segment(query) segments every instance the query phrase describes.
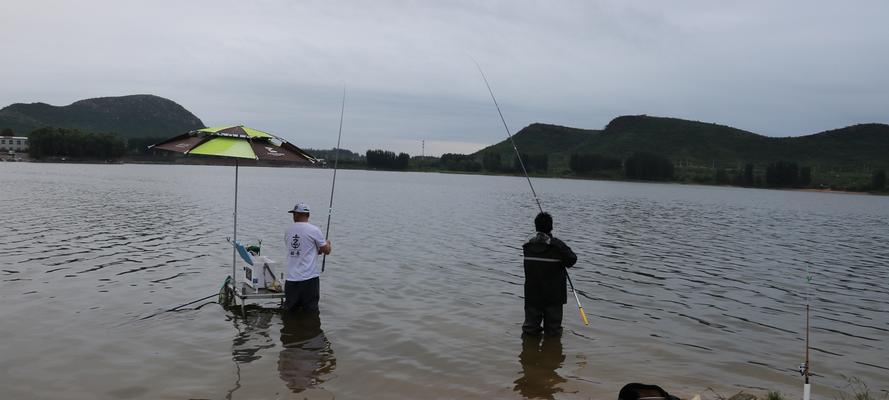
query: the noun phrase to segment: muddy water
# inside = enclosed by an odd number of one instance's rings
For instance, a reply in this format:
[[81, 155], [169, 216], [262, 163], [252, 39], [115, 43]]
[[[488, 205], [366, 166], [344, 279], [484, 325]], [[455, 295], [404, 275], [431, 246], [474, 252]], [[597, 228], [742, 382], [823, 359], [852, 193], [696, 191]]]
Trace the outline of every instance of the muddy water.
[[[656, 383], [685, 396], [712, 388], [721, 393], [775, 389], [797, 398], [802, 384], [796, 366], [803, 360], [804, 306], [807, 289], [812, 299], [814, 392], [828, 398], [847, 383], [842, 376], [860, 377], [875, 391], [889, 389], [889, 197], [669, 185], [535, 179], [545, 207], [555, 215], [555, 234], [572, 246], [581, 259], [572, 274], [591, 322], [583, 327], [572, 303], [565, 306], [565, 336], [541, 343], [521, 340], [522, 297], [521, 242], [530, 234], [535, 208], [522, 178], [352, 171], [340, 171], [331, 236], [335, 248], [322, 278], [321, 320], [290, 318], [272, 310], [249, 309], [245, 318], [203, 301], [169, 312], [160, 312], [215, 293], [231, 268], [231, 252], [224, 239], [231, 234], [234, 172], [232, 167], [5, 163], [0, 168], [0, 384], [6, 398], [395, 398], [615, 398], [620, 385], [633, 381]], [[330, 170], [240, 168], [239, 237], [250, 243], [262, 239], [264, 255], [279, 259], [288, 209], [298, 199], [314, 206], [314, 223], [325, 224]]]

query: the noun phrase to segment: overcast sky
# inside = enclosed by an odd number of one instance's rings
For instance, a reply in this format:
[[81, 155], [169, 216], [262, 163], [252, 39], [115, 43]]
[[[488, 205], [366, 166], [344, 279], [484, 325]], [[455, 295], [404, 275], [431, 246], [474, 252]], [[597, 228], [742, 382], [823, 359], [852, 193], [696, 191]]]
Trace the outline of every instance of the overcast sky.
[[618, 115], [641, 114], [676, 117], [719, 123], [771, 136], [797, 136], [864, 122], [889, 122], [889, 1], [573, 1], [116, 1], [3, 0], [0, 4], [1, 107], [18, 101], [66, 105], [83, 98], [149, 93], [175, 100], [210, 125], [240, 123], [281, 135], [301, 147], [332, 148], [336, 143], [342, 88], [347, 87], [343, 147], [362, 152], [370, 147], [420, 154], [420, 140], [426, 140], [426, 154], [474, 151], [505, 138], [505, 133], [472, 58], [484, 68], [513, 133], [534, 121], [598, 130]]

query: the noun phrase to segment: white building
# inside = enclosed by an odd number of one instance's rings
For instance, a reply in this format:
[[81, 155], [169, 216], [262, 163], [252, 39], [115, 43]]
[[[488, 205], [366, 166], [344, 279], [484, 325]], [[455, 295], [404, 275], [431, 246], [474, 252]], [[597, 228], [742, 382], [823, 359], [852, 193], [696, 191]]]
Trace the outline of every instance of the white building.
[[4, 152], [11, 151], [23, 153], [28, 151], [28, 137], [0, 136], [0, 151]]

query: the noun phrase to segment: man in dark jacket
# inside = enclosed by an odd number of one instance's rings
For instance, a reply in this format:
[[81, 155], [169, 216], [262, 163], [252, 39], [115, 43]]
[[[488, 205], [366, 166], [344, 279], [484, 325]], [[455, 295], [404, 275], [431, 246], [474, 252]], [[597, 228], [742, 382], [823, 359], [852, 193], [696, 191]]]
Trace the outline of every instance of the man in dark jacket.
[[577, 258], [573, 251], [562, 241], [552, 236], [553, 221], [551, 215], [545, 212], [540, 212], [534, 220], [537, 233], [528, 242], [523, 245], [525, 278], [524, 289], [524, 298], [525, 318], [522, 328], [524, 334], [538, 335], [542, 332], [549, 336], [560, 336], [562, 331], [561, 323], [563, 312], [563, 305], [567, 303], [566, 269], [571, 267], [576, 263]]

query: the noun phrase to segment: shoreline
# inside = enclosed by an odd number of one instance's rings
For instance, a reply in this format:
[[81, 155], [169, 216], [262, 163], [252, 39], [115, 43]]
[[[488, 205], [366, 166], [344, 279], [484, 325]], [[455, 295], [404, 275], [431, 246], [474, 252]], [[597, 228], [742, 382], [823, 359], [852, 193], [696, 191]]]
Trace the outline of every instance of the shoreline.
[[[545, 175], [531, 174], [530, 177], [544, 179], [560, 179], [609, 182], [644, 183], [686, 185], [713, 187], [755, 189], [852, 195], [862, 195], [889, 196], [889, 191], [873, 192], [864, 191], [836, 190], [828, 188], [759, 187], [755, 186], [739, 186], [720, 184], [712, 184], [697, 182], [616, 179], [604, 177], [588, 177], [573, 175]], [[55, 164], [119, 165], [132, 164], [161, 165], [194, 165], [217, 166], [234, 166], [235, 162], [228, 160], [219, 160], [207, 161], [193, 158], [188, 161], [181, 162], [177, 161], [139, 160], [133, 159], [109, 160], [105, 161], [95, 160], [35, 160], [28, 157], [15, 160], [0, 159], [0, 162], [25, 162]], [[524, 177], [523, 175], [517, 174], [477, 171], [458, 171], [435, 169], [411, 169], [401, 170], [377, 169], [348, 166], [340, 166], [339, 169], [390, 172], [437, 173], [445, 174], [516, 177]], [[319, 166], [292, 164], [264, 163], [248, 160], [240, 167], [300, 168], [332, 169], [328, 166]]]

